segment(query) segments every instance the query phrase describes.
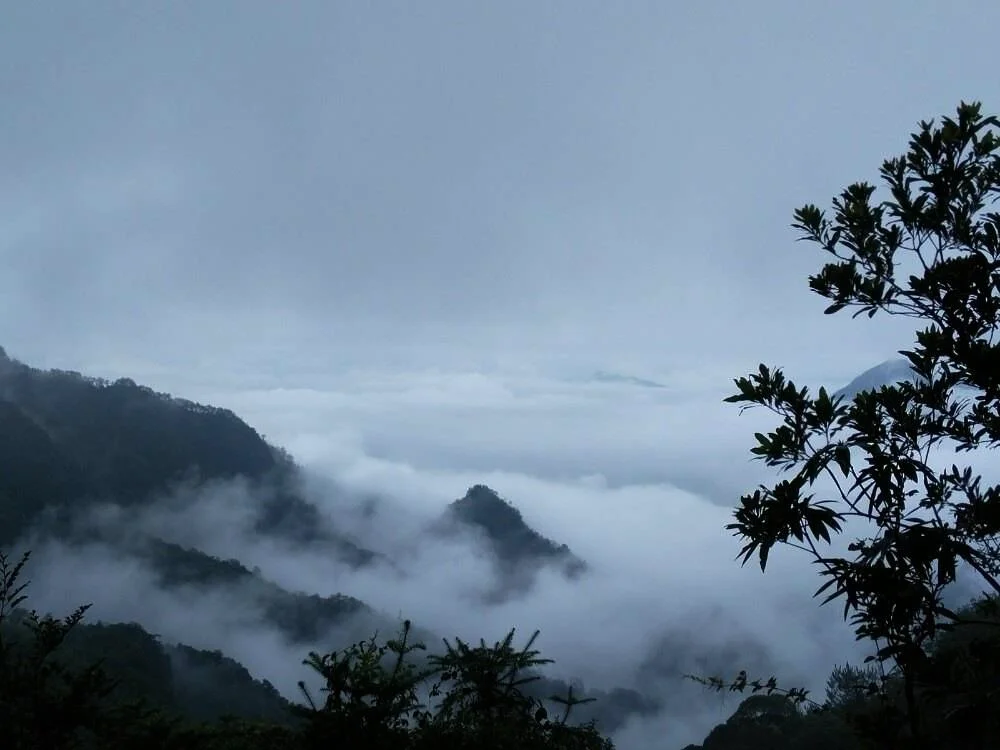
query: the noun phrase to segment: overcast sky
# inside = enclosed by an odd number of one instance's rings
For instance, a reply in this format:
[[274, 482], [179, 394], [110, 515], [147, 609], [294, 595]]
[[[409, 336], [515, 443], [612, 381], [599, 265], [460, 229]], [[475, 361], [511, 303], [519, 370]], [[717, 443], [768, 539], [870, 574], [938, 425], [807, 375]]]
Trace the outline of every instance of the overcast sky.
[[805, 287], [823, 257], [788, 229], [793, 208], [809, 200], [821, 204], [854, 179], [875, 179], [880, 160], [901, 150], [916, 121], [951, 111], [960, 99], [981, 99], [994, 110], [1000, 100], [993, 53], [1000, 6], [993, 2], [494, 2], [5, 2], [0, 10], [0, 342], [27, 362], [118, 372], [191, 371], [291, 374], [363, 364], [479, 368], [600, 364], [655, 372], [692, 364], [730, 377], [761, 359], [848, 374], [884, 358], [902, 343], [887, 326], [822, 318], [822, 301]]

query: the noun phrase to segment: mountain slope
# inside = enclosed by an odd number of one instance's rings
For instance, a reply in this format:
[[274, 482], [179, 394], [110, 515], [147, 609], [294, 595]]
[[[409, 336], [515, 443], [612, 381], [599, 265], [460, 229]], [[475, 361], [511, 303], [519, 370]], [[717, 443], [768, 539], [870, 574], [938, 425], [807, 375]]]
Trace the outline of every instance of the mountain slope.
[[[110, 697], [118, 701], [143, 700], [153, 707], [178, 713], [188, 719], [214, 721], [228, 715], [251, 719], [289, 723], [288, 703], [269, 682], [255, 679], [242, 665], [216, 651], [206, 651], [179, 644], [165, 644], [137, 623], [84, 623], [75, 626], [56, 651], [56, 657], [69, 667], [82, 669], [100, 660], [106, 673], [119, 683]], [[19, 609], [11, 613], [0, 625], [7, 646], [17, 651], [32, 639], [24, 624], [25, 611]]]
[[231, 478], [239, 475], [259, 480], [275, 469], [278, 462], [274, 449], [265, 442], [258, 433], [229, 410], [201, 405], [159, 393], [125, 378], [111, 382], [70, 372], [37, 370], [1, 354], [0, 361], [0, 399], [12, 405], [46, 432], [53, 444], [68, 459], [84, 470], [90, 491], [124, 502], [140, 500], [152, 492], [167, 490], [169, 483], [193, 474], [202, 478]]
[[379, 625], [396, 625], [381, 618], [361, 600], [341, 594], [326, 596], [289, 591], [249, 570], [237, 560], [221, 560], [195, 549], [151, 538], [137, 550], [142, 558], [154, 569], [162, 586], [168, 590], [183, 587], [195, 587], [208, 591], [214, 588], [225, 587], [239, 590], [242, 599], [259, 610], [265, 622], [280, 629], [292, 643], [314, 643], [325, 638], [329, 631], [344, 624], [351, 618], [365, 615], [374, 627], [376, 619]]
[[373, 563], [378, 557], [329, 525], [299, 491], [296, 465], [286, 452], [267, 443], [255, 430], [229, 410], [195, 403], [156, 392], [125, 378], [110, 382], [72, 372], [32, 368], [11, 358], [0, 347], [0, 546], [8, 545], [24, 533], [48, 506], [65, 514], [99, 501], [134, 508], [175, 490], [180, 485], [196, 486], [206, 481], [245, 480], [264, 497], [254, 531], [304, 544], [318, 544], [337, 559], [356, 567]]
[[59, 450], [45, 430], [39, 426], [14, 404], [0, 400], [0, 546], [13, 542], [23, 529], [27, 527], [45, 504], [63, 505], [72, 501], [77, 492], [86, 491], [87, 481], [81, 468]]

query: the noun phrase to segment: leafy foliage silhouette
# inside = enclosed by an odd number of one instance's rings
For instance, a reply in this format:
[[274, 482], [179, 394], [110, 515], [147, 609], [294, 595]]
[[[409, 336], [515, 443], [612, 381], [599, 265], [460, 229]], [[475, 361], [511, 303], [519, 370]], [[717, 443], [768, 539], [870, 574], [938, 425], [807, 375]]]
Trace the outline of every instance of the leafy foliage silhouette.
[[[410, 623], [405, 620], [399, 637], [379, 646], [375, 637], [344, 650], [321, 656], [312, 652], [305, 663], [324, 677], [326, 700], [319, 706], [300, 682], [309, 706], [295, 711], [308, 720], [307, 747], [320, 747], [333, 735], [367, 748], [537, 748], [610, 750], [613, 746], [590, 723], [577, 727], [566, 723], [573, 707], [592, 699], [581, 700], [569, 692], [568, 697], [552, 696], [551, 700], [564, 706], [563, 715], [552, 721], [542, 701], [525, 694], [521, 688], [539, 678], [523, 672], [552, 660], [538, 658], [538, 652], [530, 648], [538, 634], [537, 630], [521, 651], [513, 648], [514, 629], [491, 647], [483, 641], [474, 648], [457, 637], [453, 644], [445, 639], [445, 654], [428, 656], [424, 667], [405, 662], [410, 653], [427, 650], [423, 643], [409, 643]], [[426, 692], [428, 701], [436, 701], [431, 708], [419, 698], [420, 687], [436, 676]]]
[[[994, 597], [999, 594], [997, 544], [1000, 534], [1000, 487], [986, 484], [970, 465], [936, 468], [932, 450], [950, 448], [958, 453], [1000, 445], [1000, 344], [994, 343], [1000, 316], [1000, 214], [987, 209], [1000, 198], [1000, 121], [982, 114], [980, 103], [961, 103], [955, 116], [918, 124], [906, 154], [884, 161], [880, 172], [886, 195], [877, 200], [875, 185], [853, 183], [834, 200], [832, 217], [811, 203], [795, 211], [794, 229], [835, 258], [809, 279], [810, 289], [830, 300], [827, 315], [855, 307], [854, 317], [882, 313], [913, 318], [921, 323], [913, 349], [899, 352], [911, 363], [917, 378], [859, 392], [850, 402], [821, 388], [815, 397], [768, 365], [735, 381], [738, 392], [725, 401], [767, 408], [783, 420], [771, 433], [757, 433], [752, 455], [791, 477], [744, 495], [729, 529], [746, 542], [740, 554], [745, 565], [755, 554], [763, 571], [775, 545], [806, 551], [825, 580], [816, 593], [826, 603], [839, 599], [858, 637], [876, 648], [870, 660], [886, 665], [902, 694], [901, 726], [879, 738], [885, 747], [926, 747], [934, 744], [934, 728], [923, 721], [932, 697], [942, 690], [931, 646], [946, 633], [968, 627], [995, 628], [997, 623], [946, 607], [942, 594], [962, 568], [975, 572]], [[852, 558], [826, 551], [850, 524], [866, 533], [846, 547]], [[1000, 717], [995, 689], [982, 696], [977, 709]]]

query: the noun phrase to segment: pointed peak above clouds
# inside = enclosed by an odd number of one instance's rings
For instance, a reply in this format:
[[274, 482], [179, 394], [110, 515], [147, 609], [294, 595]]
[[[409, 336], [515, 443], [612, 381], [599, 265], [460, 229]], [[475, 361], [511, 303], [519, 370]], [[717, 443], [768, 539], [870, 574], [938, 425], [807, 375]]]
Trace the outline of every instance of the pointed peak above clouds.
[[541, 535], [525, 522], [520, 511], [491, 488], [481, 483], [469, 488], [465, 495], [448, 506], [446, 513], [447, 519], [476, 529], [484, 534], [500, 564], [516, 565], [525, 562], [555, 562], [564, 563], [568, 574], [577, 574], [585, 570], [586, 564], [573, 554], [566, 544], [559, 544]]
[[[842, 388], [834, 393], [835, 396], [841, 396], [850, 400], [859, 393], [866, 390], [872, 390], [902, 382], [916, 383], [922, 380], [913, 369], [911, 364], [906, 358], [897, 358], [887, 360], [861, 373]], [[956, 392], [967, 395], [977, 392], [973, 388], [963, 385], [956, 386]]]
[[851, 398], [863, 391], [873, 389], [903, 381], [916, 382], [918, 378], [909, 361], [903, 358], [896, 358], [887, 360], [861, 373], [833, 395]]

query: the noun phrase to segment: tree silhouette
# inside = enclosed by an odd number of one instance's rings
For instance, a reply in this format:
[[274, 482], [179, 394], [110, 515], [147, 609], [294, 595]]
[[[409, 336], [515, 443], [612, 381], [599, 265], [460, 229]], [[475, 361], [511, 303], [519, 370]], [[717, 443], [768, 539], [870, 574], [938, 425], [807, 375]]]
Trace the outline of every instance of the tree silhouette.
[[[886, 664], [902, 681], [906, 741], [921, 747], [930, 742], [921, 721], [921, 707], [933, 685], [929, 646], [941, 632], [971, 625], [975, 619], [947, 608], [942, 595], [961, 567], [974, 571], [992, 594], [1000, 594], [995, 553], [1000, 527], [1000, 487], [985, 483], [969, 464], [938, 468], [931, 451], [951, 449], [958, 453], [996, 446], [1000, 440], [1000, 343], [995, 341], [1000, 315], [1000, 214], [988, 210], [1000, 196], [1000, 122], [982, 114], [979, 103], [960, 104], [955, 116], [919, 124], [904, 155], [884, 161], [881, 170], [883, 193], [868, 183], [852, 184], [833, 201], [832, 216], [811, 204], [796, 210], [794, 228], [834, 258], [809, 280], [810, 289], [830, 300], [828, 314], [854, 307], [854, 316], [884, 313], [912, 318], [921, 325], [912, 349], [899, 352], [911, 362], [917, 379], [859, 392], [852, 401], [799, 387], [778, 370], [761, 364], [757, 372], [735, 380], [738, 392], [726, 401], [767, 408], [781, 418], [781, 424], [768, 434], [758, 433], [752, 453], [789, 477], [744, 496], [729, 527], [743, 540], [742, 563], [756, 555], [763, 571], [776, 544], [805, 550], [826, 580], [817, 592], [826, 602], [840, 599], [858, 637], [875, 644], [873, 659]], [[827, 547], [850, 521], [870, 534], [853, 540], [845, 557], [827, 552]]]

